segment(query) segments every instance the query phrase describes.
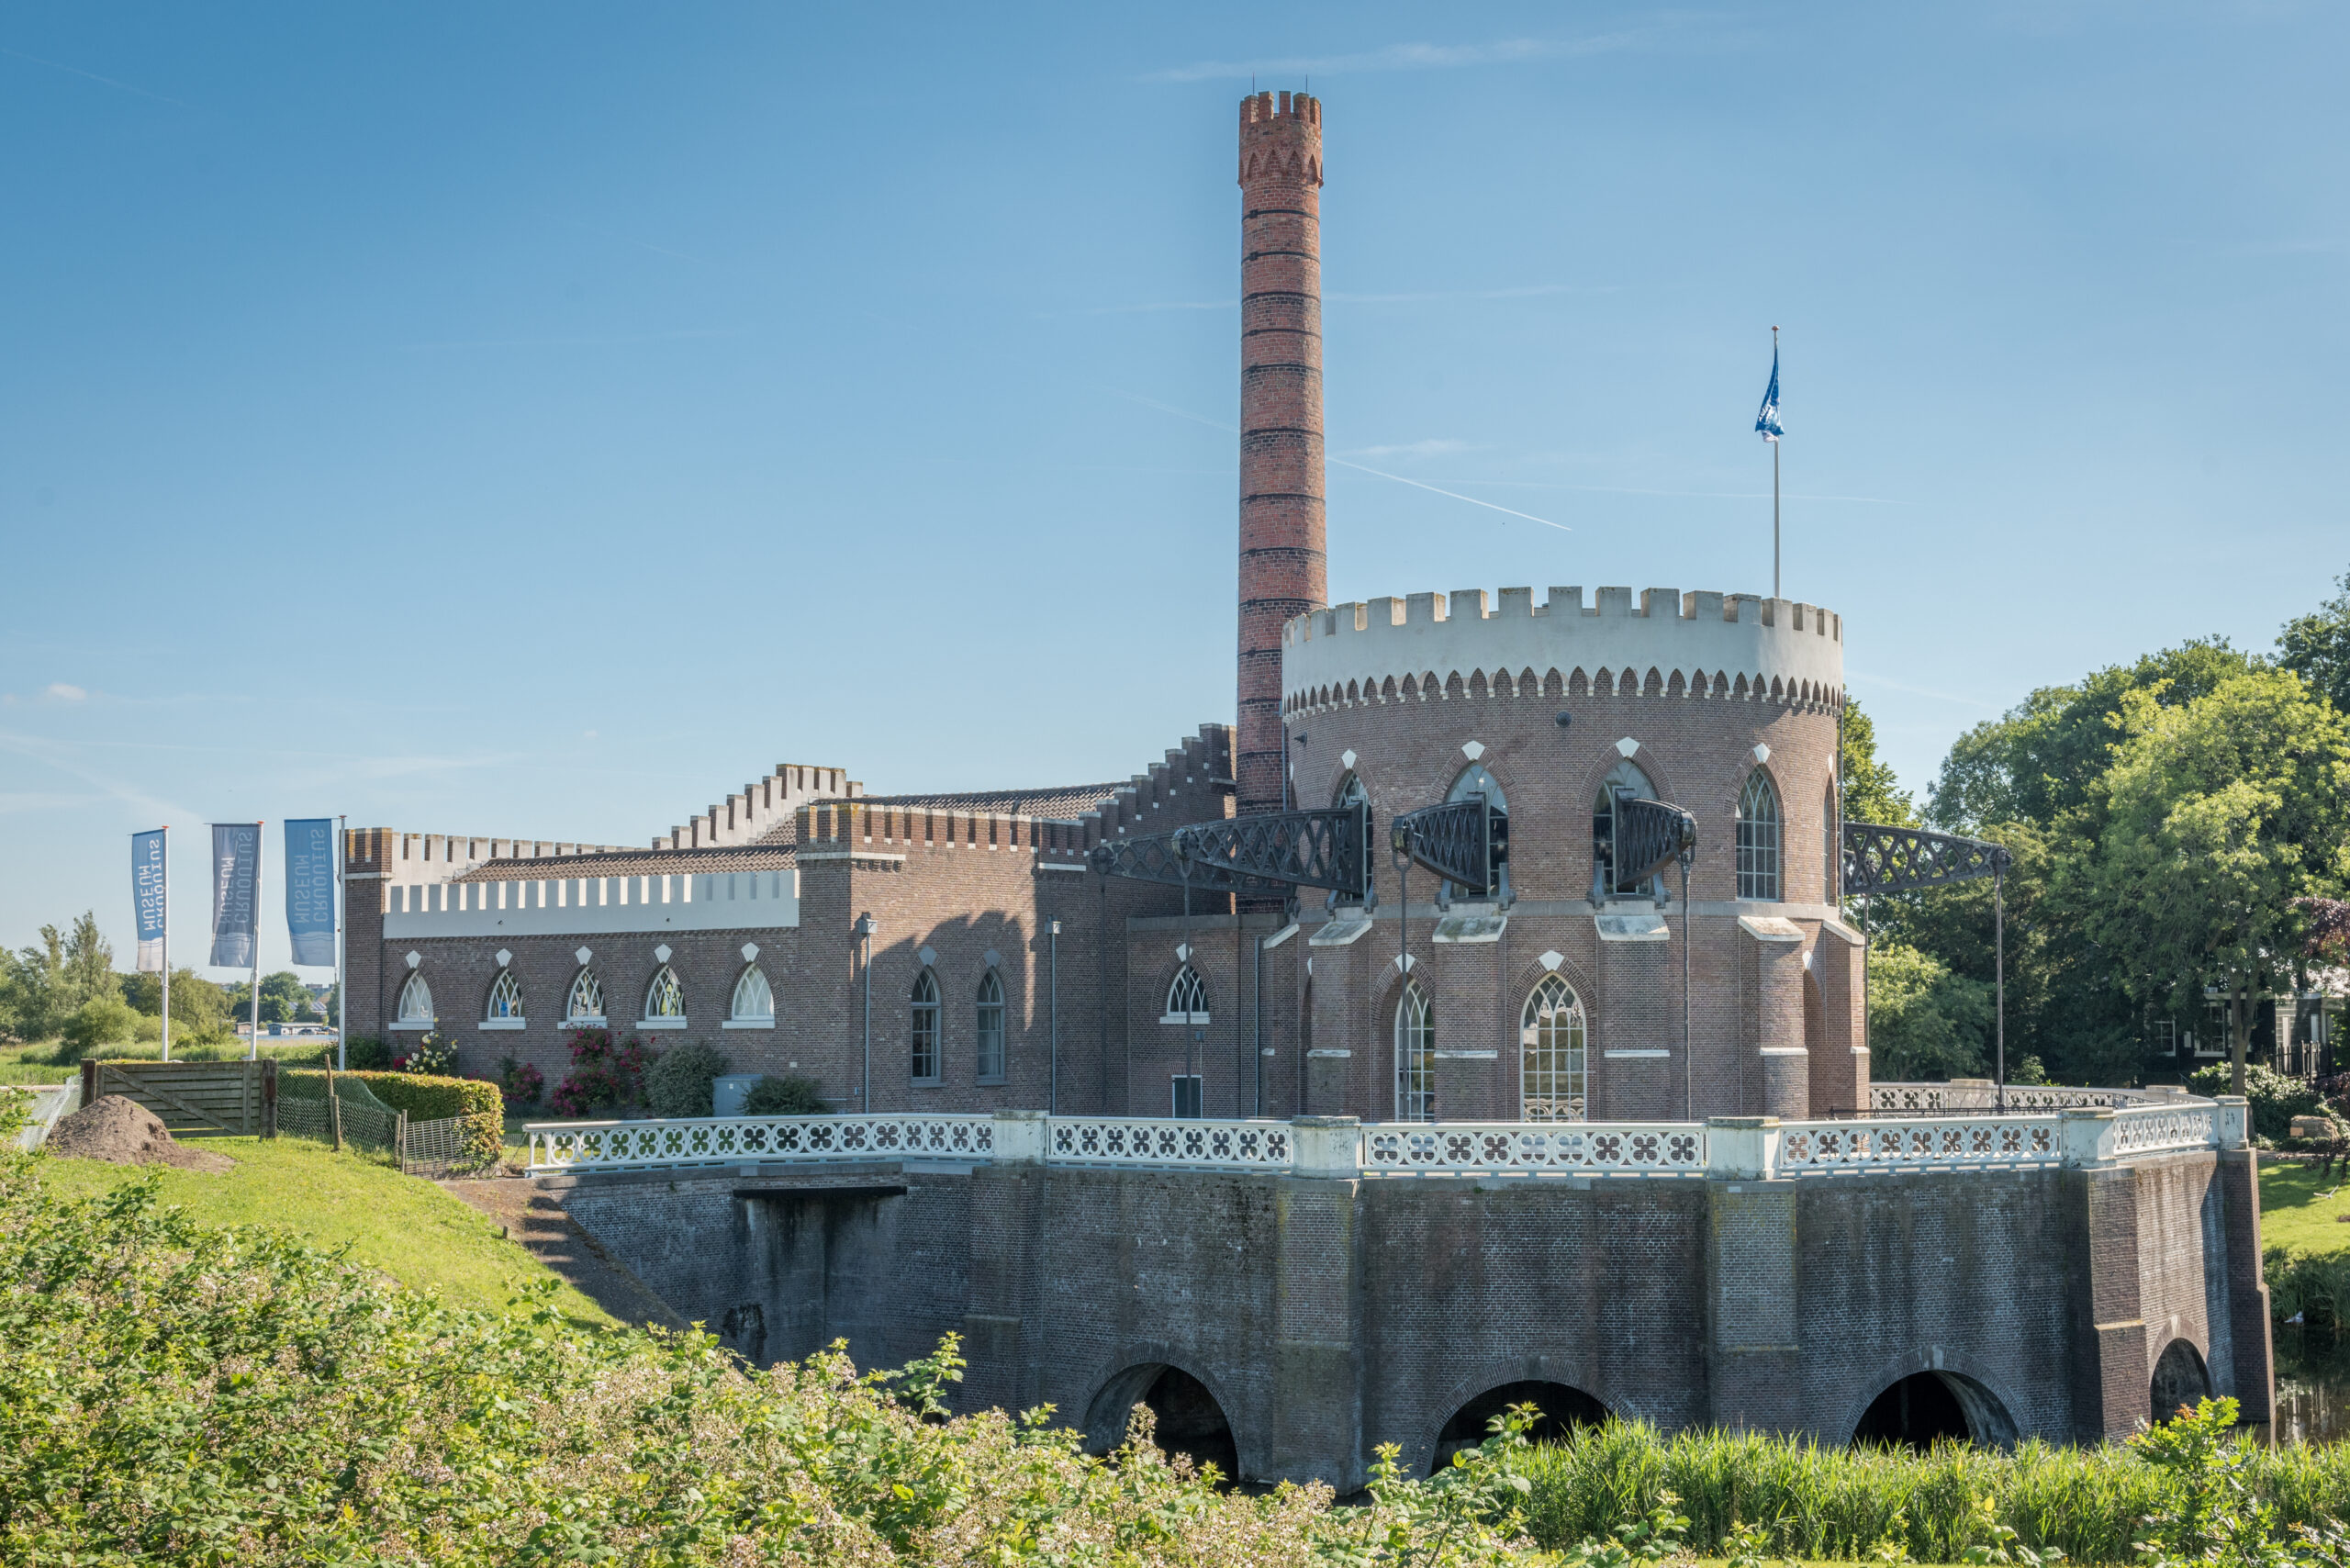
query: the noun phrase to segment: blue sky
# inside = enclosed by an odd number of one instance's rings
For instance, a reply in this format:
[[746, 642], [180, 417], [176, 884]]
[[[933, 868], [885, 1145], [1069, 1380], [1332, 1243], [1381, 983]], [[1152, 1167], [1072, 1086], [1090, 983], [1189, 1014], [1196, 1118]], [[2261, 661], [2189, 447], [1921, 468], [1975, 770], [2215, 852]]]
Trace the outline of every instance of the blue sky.
[[2263, 646], [2350, 562], [2341, 396], [2350, 293], [2350, 13], [2336, 6], [2042, 4], [1961, 6], [20, 6], [0, 26], [0, 941], [93, 906], [129, 961], [128, 832], [174, 825], [178, 955], [197, 950], [203, 822], [333, 813], [400, 829], [642, 843], [782, 760], [841, 765], [878, 791], [1123, 778], [1232, 703], [1237, 249], [1235, 105], [1250, 87], [1313, 88], [1326, 103], [1326, 366], [1332, 454], [1563, 525], [1561, 531], [1334, 465], [1329, 572], [1334, 597], [1551, 582], [1768, 591], [1769, 456], [1750, 430], [1775, 322], [1785, 330], [1786, 591], [1844, 614], [1850, 678], [1905, 781], [1924, 784], [1953, 735], [2040, 686], [2198, 633]]

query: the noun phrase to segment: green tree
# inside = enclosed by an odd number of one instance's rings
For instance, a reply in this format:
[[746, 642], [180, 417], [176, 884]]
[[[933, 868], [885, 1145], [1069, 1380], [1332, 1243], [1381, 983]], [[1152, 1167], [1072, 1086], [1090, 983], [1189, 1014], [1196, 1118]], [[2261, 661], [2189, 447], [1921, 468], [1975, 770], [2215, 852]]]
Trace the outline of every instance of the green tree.
[[1977, 980], [1953, 974], [1936, 958], [1898, 943], [1880, 941], [1870, 953], [1868, 1013], [1872, 1070], [1891, 1081], [1915, 1081], [1984, 1075], [1987, 1071], [1994, 1012], [1990, 988]]
[[2063, 813], [2089, 802], [2090, 786], [2107, 770], [2114, 746], [2122, 740], [2121, 712], [2134, 694], [2147, 694], [2159, 705], [2179, 708], [2216, 689], [2221, 683], [2261, 666], [2260, 659], [2234, 649], [2225, 638], [2195, 639], [2126, 665], [2096, 670], [2077, 685], [2040, 689], [1998, 720], [1979, 723], [1954, 743], [1930, 793], [1926, 815], [1938, 827], [1968, 834], [1992, 823], [2021, 822], [2052, 827]]
[[[172, 972], [171, 1010], [174, 1040], [191, 1043], [220, 1037], [229, 1032], [227, 996], [222, 988], [195, 974], [191, 969], [180, 968]], [[124, 1000], [142, 1014], [161, 1016], [161, 977], [149, 972], [120, 976]]]
[[1848, 697], [1842, 717], [1841, 745], [1844, 820], [1888, 825], [1913, 825], [1917, 819], [1911, 795], [1898, 788], [1894, 770], [1877, 756], [1874, 722], [1858, 702]]
[[2118, 711], [2126, 738], [2075, 819], [2096, 826], [2056, 868], [2056, 897], [2075, 911], [2087, 935], [2117, 961], [2119, 981], [2134, 1000], [2184, 1013], [2199, 1007], [2207, 986], [2231, 997], [2232, 1081], [2241, 1093], [2254, 997], [2277, 987], [2303, 958], [2311, 915], [2297, 899], [2338, 895], [2350, 877], [2350, 724], [2291, 671], [2255, 668], [2182, 706], [2165, 706], [2155, 690], [2127, 693]]
[[55, 924], [40, 927], [39, 941], [4, 957], [11, 1016], [7, 1025], [13, 1034], [27, 1040], [50, 1037], [88, 1001], [118, 998], [120, 986], [112, 968], [112, 954], [91, 912], [86, 912], [62, 933]]
[[2283, 628], [2278, 639], [2278, 663], [2299, 674], [2340, 711], [2350, 712], [2350, 571], [2336, 579], [2337, 593], [2311, 613], [2299, 618]]

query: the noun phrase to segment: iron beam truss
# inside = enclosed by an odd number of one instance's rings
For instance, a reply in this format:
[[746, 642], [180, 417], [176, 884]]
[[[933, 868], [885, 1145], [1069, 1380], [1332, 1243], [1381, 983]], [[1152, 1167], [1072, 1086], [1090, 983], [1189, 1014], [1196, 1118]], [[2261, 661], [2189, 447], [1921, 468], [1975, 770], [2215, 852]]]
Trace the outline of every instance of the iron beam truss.
[[1107, 841], [1090, 851], [1089, 865], [1102, 874], [1213, 891], [1281, 896], [1299, 887], [1323, 888], [1360, 900], [1369, 889], [1370, 818], [1368, 805], [1357, 802], [1338, 807], [1270, 813], [1187, 824], [1158, 834]]
[[1637, 883], [1660, 874], [1665, 867], [1679, 860], [1685, 866], [1694, 857], [1697, 834], [1694, 815], [1678, 805], [1620, 794], [1616, 801], [1614, 823], [1613, 874], [1625, 881]]
[[1842, 834], [1843, 893], [1848, 896], [1899, 892], [1998, 876], [2012, 862], [2009, 850], [2003, 845], [1925, 830], [1847, 822]]
[[1497, 890], [1500, 868], [1507, 857], [1508, 818], [1505, 810], [1490, 804], [1486, 796], [1481, 792], [1398, 815], [1391, 823], [1391, 847], [1399, 857], [1432, 871], [1463, 891], [1480, 896]]

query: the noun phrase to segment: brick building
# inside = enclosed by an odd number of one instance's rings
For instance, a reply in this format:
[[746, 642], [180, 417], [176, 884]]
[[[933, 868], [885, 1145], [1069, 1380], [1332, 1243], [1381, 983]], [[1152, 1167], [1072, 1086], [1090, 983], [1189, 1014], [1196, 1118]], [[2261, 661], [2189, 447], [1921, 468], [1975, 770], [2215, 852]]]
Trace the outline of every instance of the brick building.
[[[1207, 723], [1123, 782], [974, 793], [872, 795], [838, 767], [787, 764], [643, 848], [365, 829], [347, 838], [350, 1025], [355, 1034], [451, 1036], [469, 1072], [515, 1057], [559, 1081], [578, 1027], [717, 1044], [742, 1071], [802, 1072], [841, 1110], [1051, 1108], [1136, 1115], [1348, 1114], [1378, 1120], [1808, 1114], [1862, 1103], [1869, 1075], [1861, 1029], [1861, 938], [1840, 920], [1832, 884], [1842, 638], [1837, 615], [1790, 600], [1666, 589], [1504, 588], [1326, 606], [1319, 286], [1322, 104], [1308, 95], [1261, 93], [1240, 105], [1243, 279], [1237, 725]], [[1512, 879], [1498, 898], [1473, 904], [1381, 865], [1371, 901], [1270, 908], [1093, 873], [1095, 846], [1194, 822], [1364, 798], [1375, 822], [1474, 789], [1507, 801]], [[1629, 882], [1608, 863], [1607, 816], [1617, 787], [1684, 806], [1700, 824], [1690, 885]]]

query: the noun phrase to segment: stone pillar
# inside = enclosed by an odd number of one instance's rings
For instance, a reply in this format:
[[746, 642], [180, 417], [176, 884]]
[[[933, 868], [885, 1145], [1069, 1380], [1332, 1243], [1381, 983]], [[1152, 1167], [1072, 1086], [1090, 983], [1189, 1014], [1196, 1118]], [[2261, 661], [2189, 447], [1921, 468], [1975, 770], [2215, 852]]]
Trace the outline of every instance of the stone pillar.
[[1775, 1117], [1708, 1118], [1707, 1276], [1709, 1298], [1709, 1383], [1714, 1423], [1726, 1428], [1789, 1433], [1804, 1429], [1805, 1414], [1800, 1348], [1796, 1182], [1774, 1176], [1778, 1136]]
[[2101, 1107], [2060, 1111], [2059, 1142], [2067, 1281], [2073, 1344], [2071, 1400], [2075, 1440], [2088, 1442], [2120, 1439], [2137, 1430], [2150, 1415], [2149, 1357], [2142, 1301], [2136, 1171], [2112, 1157], [2114, 1112]]
[[1265, 1420], [1267, 1476], [1326, 1481], [1343, 1496], [1364, 1485], [1361, 1391], [1362, 1263], [1359, 1193], [1359, 1124], [1355, 1118], [1307, 1116], [1292, 1121], [1292, 1172], [1276, 1181], [1277, 1293], [1270, 1406]]
[[2217, 1156], [2222, 1213], [2232, 1357], [2232, 1389], [2244, 1420], [2258, 1422], [2272, 1420], [2274, 1406], [2273, 1342], [2269, 1296], [2263, 1273], [2256, 1154], [2248, 1146], [2248, 1101], [2240, 1096], [2220, 1096], [2219, 1124], [2221, 1149]]
[[961, 1327], [968, 1365], [955, 1403], [965, 1411], [995, 1407], [1016, 1411], [1033, 1406], [1041, 1397], [1041, 1330], [1033, 1319], [1040, 1295], [1041, 1230], [1047, 1176], [1044, 1163], [1048, 1117], [1037, 1109], [994, 1112], [991, 1129], [993, 1158], [974, 1167], [970, 1177], [969, 1294]]
[[1740, 916], [1738, 924], [1747, 938], [1744, 1032], [1753, 1055], [1750, 1081], [1754, 1089], [1751, 1103], [1765, 1114], [1789, 1120], [1808, 1117], [1811, 1106], [1808, 1053], [1805, 1046], [1803, 932], [1790, 921], [1782, 918]]
[[1349, 1049], [1317, 1047], [1309, 1052], [1306, 1066], [1306, 1114], [1317, 1117], [1339, 1115], [1345, 1112], [1353, 1055]]
[[1820, 1028], [1817, 1038], [1807, 1038], [1811, 1116], [1821, 1119], [1837, 1112], [1867, 1108], [1871, 1062], [1866, 1044], [1863, 968], [1865, 949], [1861, 935], [1840, 922], [1823, 921], [1811, 952], [1812, 974], [1818, 987]]

